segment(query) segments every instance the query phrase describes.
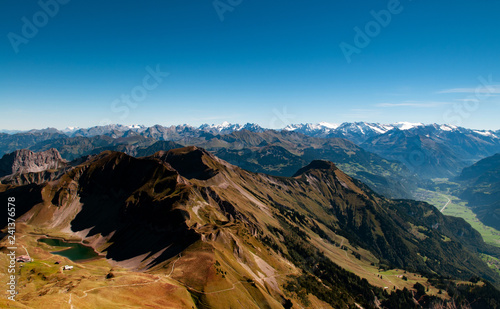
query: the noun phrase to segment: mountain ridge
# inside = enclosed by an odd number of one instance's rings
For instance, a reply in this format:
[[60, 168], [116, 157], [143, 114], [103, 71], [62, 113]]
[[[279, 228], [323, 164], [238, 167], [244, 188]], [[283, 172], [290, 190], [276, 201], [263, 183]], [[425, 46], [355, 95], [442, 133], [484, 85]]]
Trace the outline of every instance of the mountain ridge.
[[458, 190], [458, 195], [468, 202], [468, 207], [476, 213], [481, 222], [500, 231], [500, 152], [490, 157], [481, 160], [470, 166], [463, 169], [460, 175], [456, 179], [462, 186]]

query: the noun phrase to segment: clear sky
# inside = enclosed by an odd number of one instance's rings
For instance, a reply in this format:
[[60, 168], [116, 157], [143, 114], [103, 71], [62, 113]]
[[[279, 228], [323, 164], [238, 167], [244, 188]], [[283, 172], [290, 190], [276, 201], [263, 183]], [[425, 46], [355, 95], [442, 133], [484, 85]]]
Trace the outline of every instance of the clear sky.
[[200, 0], [85, 1], [71, 0], [3, 0], [0, 11], [0, 129], [63, 128], [70, 126], [86, 127], [109, 123], [154, 125], [255, 122], [265, 127], [278, 128], [291, 123], [343, 122], [362, 121], [388, 123], [400, 121], [431, 123], [449, 123], [477, 129], [500, 129], [500, 0], [469, 1], [455, 0], [426, 1], [422, 0], [381, 1], [329, 0]]

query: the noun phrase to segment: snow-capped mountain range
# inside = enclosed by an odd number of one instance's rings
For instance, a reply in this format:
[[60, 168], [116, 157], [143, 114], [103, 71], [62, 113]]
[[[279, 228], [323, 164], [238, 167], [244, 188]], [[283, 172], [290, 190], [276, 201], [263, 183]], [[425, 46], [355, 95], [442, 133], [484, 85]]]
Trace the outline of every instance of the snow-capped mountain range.
[[[12, 134], [0, 133], [0, 155], [20, 149], [45, 150], [52, 148], [62, 149], [69, 153], [67, 157], [73, 159], [82, 153], [102, 151], [104, 149], [122, 150], [141, 145], [148, 147], [157, 142], [170, 142], [177, 146], [200, 145], [213, 149], [232, 147], [239, 150], [246, 147], [256, 148], [279, 143], [283, 140], [287, 140], [290, 147], [308, 144], [314, 149], [327, 147], [340, 141], [325, 139], [342, 138], [348, 140], [365, 150], [386, 159], [401, 162], [412, 172], [425, 178], [455, 177], [463, 167], [468, 166], [479, 160], [500, 152], [500, 131], [484, 130], [476, 130], [444, 124], [429, 124], [402, 122], [387, 124], [361, 122], [334, 124], [325, 122], [316, 124], [294, 124], [280, 130], [272, 130], [263, 128], [257, 124], [249, 123], [242, 125], [225, 122], [221, 124], [207, 124], [196, 127], [188, 125], [165, 126], [157, 125], [149, 127], [141, 125], [109, 125], [86, 128], [68, 128], [62, 131], [52, 128]], [[156, 146], [160, 150], [165, 145], [160, 144]], [[251, 144], [258, 140], [259, 144]]]
[[[316, 124], [295, 124], [285, 127], [284, 130], [293, 131], [300, 131], [306, 134], [310, 135], [316, 132], [324, 132], [328, 133], [335, 132], [358, 132], [362, 134], [369, 134], [372, 132], [376, 134], [383, 134], [393, 129], [408, 130], [419, 127], [427, 126], [421, 123], [399, 122], [392, 124], [385, 124], [361, 122], [334, 124], [323, 122]], [[456, 126], [446, 125], [440, 125], [442, 130], [450, 131], [457, 128]]]
[[217, 125], [212, 124], [212, 125], [205, 124], [198, 127], [198, 129], [206, 132], [218, 134], [229, 134], [236, 131], [247, 130], [254, 132], [261, 132], [265, 130], [265, 129], [256, 124], [252, 123], [248, 123], [244, 125], [236, 124], [230, 124], [230, 123], [226, 121], [221, 124]]
[[[298, 132], [309, 136], [326, 138], [331, 137], [336, 137], [345, 138], [359, 144], [361, 144], [373, 137], [387, 134], [392, 131], [404, 131], [413, 132], [417, 134], [421, 134], [425, 133], [424, 136], [429, 134], [438, 135], [446, 132], [450, 133], [455, 132], [471, 134], [489, 138], [500, 139], [500, 131], [486, 130], [475, 130], [444, 124], [430, 124], [403, 122], [399, 122], [392, 124], [385, 124], [361, 122], [354, 122], [352, 123], [333, 124], [329, 123], [309, 124], [295, 124], [287, 126], [283, 130]], [[426, 133], [423, 131], [430, 131]]]
[[[448, 132], [464, 133], [476, 135], [481, 138], [485, 138], [500, 139], [500, 130], [495, 131], [491, 130], [476, 130], [444, 124], [430, 124], [403, 122], [399, 122], [391, 124], [385, 124], [362, 122], [357, 122], [337, 124], [325, 122], [321, 122], [317, 124], [308, 123], [304, 124], [291, 124], [281, 130], [285, 131], [301, 133], [309, 136], [325, 138], [336, 137], [345, 138], [359, 144], [361, 144], [373, 137], [382, 135], [395, 130], [413, 132], [417, 133], [436, 134]], [[169, 136], [176, 135], [186, 135], [205, 133], [224, 135], [243, 130], [247, 130], [253, 132], [263, 132], [268, 130], [254, 123], [240, 124], [232, 124], [228, 122], [224, 122], [220, 124], [204, 124], [198, 127], [191, 126], [186, 124], [182, 125], [166, 126], [157, 125], [150, 127], [142, 125], [130, 125], [112, 124], [87, 128], [69, 127], [62, 130], [51, 128], [40, 130], [32, 130], [23, 132], [3, 130], [1, 133], [9, 134], [28, 133], [36, 134], [43, 133], [59, 133], [71, 137], [90, 137], [102, 135], [109, 136], [114, 138], [138, 135], [169, 140]]]

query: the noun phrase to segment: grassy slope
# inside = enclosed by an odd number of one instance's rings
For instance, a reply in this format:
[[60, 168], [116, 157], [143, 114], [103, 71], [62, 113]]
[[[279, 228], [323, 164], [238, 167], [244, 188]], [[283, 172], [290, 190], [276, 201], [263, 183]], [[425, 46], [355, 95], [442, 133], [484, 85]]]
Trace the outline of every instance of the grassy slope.
[[[133, 272], [126, 269], [114, 266], [102, 258], [80, 262], [75, 262], [49, 252], [57, 248], [36, 242], [38, 237], [30, 227], [19, 223], [17, 235], [17, 255], [25, 254], [25, 247], [34, 261], [24, 264], [18, 264], [16, 274], [19, 279], [17, 286], [19, 293], [16, 297], [16, 302], [8, 301], [4, 296], [0, 300], [0, 307], [21, 308], [68, 308], [72, 305], [76, 308], [109, 308], [149, 306], [156, 308], [191, 308], [193, 303], [189, 294], [185, 288], [167, 276]], [[3, 253], [0, 257], [2, 269], [8, 264], [7, 256]], [[75, 269], [68, 271], [61, 271], [61, 265], [72, 265]], [[7, 280], [6, 274], [1, 272], [0, 281], [3, 282]], [[106, 275], [112, 271], [114, 278], [106, 279]], [[54, 263], [60, 260], [60, 264]]]

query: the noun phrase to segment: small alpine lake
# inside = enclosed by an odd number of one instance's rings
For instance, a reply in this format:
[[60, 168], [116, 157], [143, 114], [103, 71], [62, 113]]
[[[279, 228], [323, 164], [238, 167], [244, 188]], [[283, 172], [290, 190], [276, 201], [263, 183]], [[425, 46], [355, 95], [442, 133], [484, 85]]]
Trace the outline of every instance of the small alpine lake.
[[66, 248], [59, 251], [52, 251], [51, 253], [63, 256], [73, 261], [79, 261], [94, 258], [99, 256], [92, 247], [83, 245], [84, 244], [73, 242], [68, 242], [62, 239], [50, 238], [42, 238], [37, 241], [43, 243], [44, 243], [50, 246]]

